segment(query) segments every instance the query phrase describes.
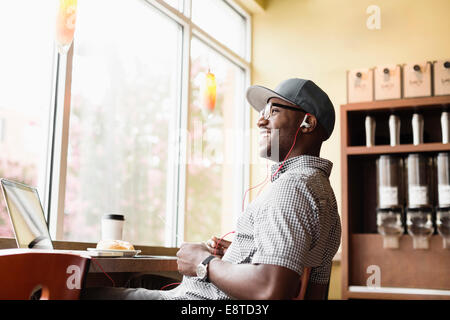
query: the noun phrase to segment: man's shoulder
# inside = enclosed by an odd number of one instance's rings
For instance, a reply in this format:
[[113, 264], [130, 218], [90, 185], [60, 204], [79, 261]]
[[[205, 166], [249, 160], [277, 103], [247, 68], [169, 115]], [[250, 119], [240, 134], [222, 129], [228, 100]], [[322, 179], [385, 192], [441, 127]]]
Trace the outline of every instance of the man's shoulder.
[[306, 168], [302, 168], [290, 170], [286, 172], [278, 179], [280, 186], [291, 186], [293, 187], [298, 186], [302, 186], [306, 187], [314, 185], [320, 183], [324, 183], [324, 181], [329, 181], [329, 178], [318, 168], [308, 167]]
[[305, 205], [305, 201], [309, 203], [315, 202], [315, 195], [317, 187], [314, 186], [315, 184], [312, 177], [307, 174], [299, 172], [287, 172], [277, 180], [272, 187], [270, 198], [271, 205], [277, 206], [281, 204], [285, 206], [288, 202], [293, 207]]
[[277, 193], [279, 190], [280, 192], [290, 190], [294, 192], [305, 187], [309, 184], [311, 179], [309, 175], [303, 172], [295, 171], [290, 171], [285, 173], [279, 178], [274, 182], [273, 187]]
[[287, 197], [293, 200], [298, 199], [309, 199], [310, 201], [315, 203], [324, 199], [334, 199], [334, 193], [328, 177], [319, 169], [312, 168], [307, 170], [291, 170], [283, 174], [276, 182], [274, 186], [274, 197], [284, 199]]

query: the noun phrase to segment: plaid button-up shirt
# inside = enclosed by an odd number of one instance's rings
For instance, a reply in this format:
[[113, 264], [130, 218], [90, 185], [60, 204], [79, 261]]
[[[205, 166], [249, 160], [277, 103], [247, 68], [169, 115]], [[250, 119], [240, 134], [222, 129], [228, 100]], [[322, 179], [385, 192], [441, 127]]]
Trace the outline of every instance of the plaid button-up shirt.
[[[319, 284], [326, 284], [329, 280], [331, 270], [332, 260], [340, 245], [341, 225], [335, 197], [329, 181], [332, 165], [330, 161], [318, 157], [303, 155], [287, 160], [279, 171], [274, 175], [281, 163], [272, 165], [272, 183], [255, 200], [250, 203], [238, 220], [234, 239], [222, 260], [235, 264], [268, 264], [281, 266], [293, 270], [301, 276], [305, 267], [311, 267], [310, 281]], [[194, 277], [185, 276], [181, 284], [175, 289], [161, 292], [164, 299], [231, 299], [213, 284]]]

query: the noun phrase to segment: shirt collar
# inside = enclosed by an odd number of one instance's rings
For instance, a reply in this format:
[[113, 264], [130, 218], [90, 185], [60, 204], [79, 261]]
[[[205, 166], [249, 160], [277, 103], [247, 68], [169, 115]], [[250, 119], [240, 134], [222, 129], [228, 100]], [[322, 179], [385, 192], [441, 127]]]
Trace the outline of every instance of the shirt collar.
[[277, 163], [272, 165], [271, 170], [272, 174], [271, 175], [271, 180], [272, 182], [279, 178], [282, 174], [288, 171], [293, 170], [300, 168], [316, 168], [321, 170], [325, 173], [327, 177], [329, 177], [332, 169], [333, 163], [329, 160], [318, 157], [307, 155], [299, 155], [301, 156], [294, 157], [286, 160], [280, 170], [277, 172], [278, 168], [281, 166], [282, 162]]

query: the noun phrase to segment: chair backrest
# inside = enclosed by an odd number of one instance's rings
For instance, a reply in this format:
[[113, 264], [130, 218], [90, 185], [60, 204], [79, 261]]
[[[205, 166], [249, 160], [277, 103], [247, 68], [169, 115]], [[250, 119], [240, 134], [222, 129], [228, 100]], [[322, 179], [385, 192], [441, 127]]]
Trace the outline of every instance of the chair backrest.
[[0, 250], [0, 299], [5, 300], [17, 300], [34, 299], [51, 300], [74, 300], [79, 299], [81, 289], [85, 280], [90, 261], [89, 257], [83, 257], [79, 255], [67, 253], [43, 252], [39, 252], [12, 250]]
[[300, 286], [299, 293], [293, 300], [328, 300], [329, 282], [326, 284], [316, 284], [309, 281], [310, 277], [311, 269], [310, 267], [305, 267], [302, 274]]

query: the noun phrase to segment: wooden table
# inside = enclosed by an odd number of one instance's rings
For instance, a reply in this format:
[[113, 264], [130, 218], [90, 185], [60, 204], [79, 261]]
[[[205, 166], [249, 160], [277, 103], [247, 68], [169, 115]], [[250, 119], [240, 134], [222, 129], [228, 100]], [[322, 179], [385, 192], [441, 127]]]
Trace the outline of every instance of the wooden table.
[[[179, 281], [182, 279], [182, 275], [178, 273], [177, 268], [176, 256], [177, 248], [151, 247], [136, 246], [136, 249], [142, 250], [142, 255], [152, 255], [151, 258], [117, 258], [98, 257], [91, 260], [89, 270], [86, 279], [85, 286], [89, 287], [96, 286], [111, 286], [113, 282], [102, 272], [101, 267], [114, 281], [115, 286], [123, 286], [133, 277], [142, 274], [149, 274], [163, 276]], [[95, 247], [96, 243], [86, 243], [57, 241], [53, 241], [55, 249], [62, 250], [85, 250], [88, 248]], [[17, 251], [25, 251], [29, 249], [18, 249], [14, 238], [0, 238], [0, 254]]]
[[[157, 272], [177, 272], [177, 258], [169, 256], [151, 256], [153, 257], [133, 258], [99, 258], [97, 257], [91, 258], [91, 262], [89, 270], [89, 273], [103, 273], [103, 271], [109, 273], [125, 272], [134, 273]], [[103, 270], [98, 266], [100, 265]]]
[[114, 286], [124, 286], [131, 278], [139, 275], [148, 274], [167, 277], [179, 281], [182, 277], [177, 270], [177, 258], [174, 256], [150, 256], [152, 257], [138, 258], [113, 258], [99, 257], [91, 259], [90, 265], [86, 281], [86, 287], [101, 286], [111, 286], [113, 282], [107, 277], [110, 276], [114, 281]]

